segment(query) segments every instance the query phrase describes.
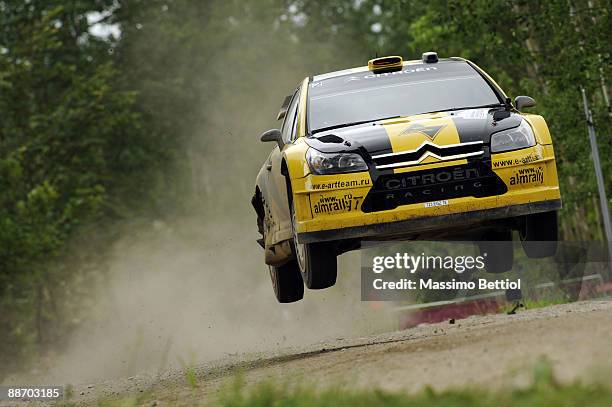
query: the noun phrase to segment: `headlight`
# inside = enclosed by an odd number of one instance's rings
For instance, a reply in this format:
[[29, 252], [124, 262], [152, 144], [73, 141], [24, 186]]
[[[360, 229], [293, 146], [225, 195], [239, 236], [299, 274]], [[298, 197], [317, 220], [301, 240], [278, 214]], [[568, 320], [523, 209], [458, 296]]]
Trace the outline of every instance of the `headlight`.
[[360, 155], [353, 153], [323, 153], [311, 148], [307, 151], [307, 161], [312, 172], [319, 175], [343, 173], [362, 171], [368, 170], [368, 166]]
[[518, 127], [512, 129], [501, 131], [492, 135], [491, 138], [491, 153], [508, 151], [530, 147], [535, 145], [535, 137], [533, 131], [528, 123], [523, 119]]

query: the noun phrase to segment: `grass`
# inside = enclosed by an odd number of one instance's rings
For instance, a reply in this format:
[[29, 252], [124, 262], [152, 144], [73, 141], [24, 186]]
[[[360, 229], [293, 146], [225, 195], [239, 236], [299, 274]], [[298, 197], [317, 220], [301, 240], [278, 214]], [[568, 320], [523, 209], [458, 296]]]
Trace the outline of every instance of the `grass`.
[[[495, 391], [484, 389], [458, 389], [439, 391], [427, 388], [416, 394], [411, 395], [400, 392], [390, 392], [376, 389], [366, 390], [357, 390], [340, 387], [331, 387], [321, 390], [309, 385], [295, 385], [264, 382], [254, 386], [245, 386], [242, 376], [238, 375], [231, 384], [222, 389], [216, 400], [198, 398], [195, 391], [189, 399], [169, 404], [162, 402], [161, 406], [174, 405], [197, 406], [240, 407], [360, 407], [380, 406], [399, 407], [423, 406], [428, 407], [472, 406], [480, 407], [551, 406], [575, 406], [579, 405], [598, 406], [612, 406], [612, 391], [609, 387], [599, 384], [588, 385], [577, 383], [563, 385], [558, 383], [554, 376], [552, 366], [545, 360], [539, 360], [532, 369], [532, 382], [529, 387], [522, 389], [508, 389]], [[98, 405], [106, 407], [126, 407], [151, 405], [152, 394], [144, 394], [140, 396], [104, 401]], [[189, 386], [193, 390], [197, 388], [193, 383], [195, 379], [188, 373], [186, 378]]]
[[[524, 308], [521, 308], [519, 311], [523, 309], [534, 309], [547, 307], [553, 305], [563, 304], [571, 302], [561, 298], [550, 298], [548, 299], [540, 299], [536, 300], [528, 299], [524, 299], [520, 301], [524, 306]], [[514, 302], [509, 302], [503, 305], [500, 309], [500, 313], [507, 313], [514, 308]]]
[[398, 407], [427, 406], [477, 406], [487, 407], [522, 406], [574, 406], [578, 405], [601, 406], [612, 406], [612, 392], [602, 387], [575, 384], [567, 386], [534, 386], [524, 390], [489, 392], [485, 390], [455, 390], [440, 392], [427, 389], [416, 395], [411, 396], [400, 393], [392, 393], [378, 390], [358, 391], [331, 389], [318, 392], [308, 389], [296, 389], [292, 390], [268, 383], [259, 386], [250, 391], [234, 390], [224, 394], [219, 401], [218, 405], [226, 407], [257, 407], [272, 406], [303, 407], [312, 406], [329, 407], [333, 406], [344, 407], [379, 406]]

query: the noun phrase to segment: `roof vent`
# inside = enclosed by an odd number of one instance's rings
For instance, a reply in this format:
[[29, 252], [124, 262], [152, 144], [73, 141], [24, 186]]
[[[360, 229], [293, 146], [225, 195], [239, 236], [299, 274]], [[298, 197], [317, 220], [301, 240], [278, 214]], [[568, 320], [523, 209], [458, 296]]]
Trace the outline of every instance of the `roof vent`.
[[422, 59], [424, 63], [434, 63], [438, 62], [438, 56], [436, 52], [426, 52], [422, 54]]

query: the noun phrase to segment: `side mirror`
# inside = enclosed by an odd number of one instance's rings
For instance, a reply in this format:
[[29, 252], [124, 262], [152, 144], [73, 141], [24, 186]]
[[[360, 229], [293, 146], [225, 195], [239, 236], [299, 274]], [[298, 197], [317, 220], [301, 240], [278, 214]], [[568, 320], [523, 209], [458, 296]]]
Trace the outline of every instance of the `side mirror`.
[[523, 109], [528, 107], [532, 107], [536, 105], [536, 103], [534, 99], [528, 96], [517, 96], [515, 99], [515, 106], [518, 111], [522, 111]]
[[281, 134], [280, 130], [276, 129], [270, 129], [262, 134], [260, 138], [261, 142], [269, 142], [274, 141], [280, 144], [281, 144]]

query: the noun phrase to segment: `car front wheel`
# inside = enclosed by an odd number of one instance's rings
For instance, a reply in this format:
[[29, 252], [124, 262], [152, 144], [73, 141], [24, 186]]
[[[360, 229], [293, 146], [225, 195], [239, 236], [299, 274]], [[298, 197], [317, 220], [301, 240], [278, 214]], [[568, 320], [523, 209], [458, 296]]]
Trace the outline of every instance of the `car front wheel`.
[[557, 250], [558, 242], [558, 223], [556, 210], [550, 212], [546, 212], [527, 215], [524, 218], [524, 224], [520, 231], [520, 237], [522, 245], [526, 255], [530, 258], [541, 258], [554, 256]]
[[295, 257], [305, 285], [310, 289], [323, 289], [335, 285], [337, 277], [337, 260], [336, 249], [332, 242], [321, 242], [302, 244], [298, 243], [296, 227], [297, 221], [294, 207], [292, 203], [291, 209]]

